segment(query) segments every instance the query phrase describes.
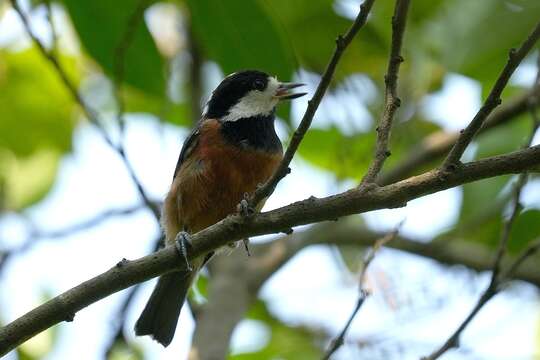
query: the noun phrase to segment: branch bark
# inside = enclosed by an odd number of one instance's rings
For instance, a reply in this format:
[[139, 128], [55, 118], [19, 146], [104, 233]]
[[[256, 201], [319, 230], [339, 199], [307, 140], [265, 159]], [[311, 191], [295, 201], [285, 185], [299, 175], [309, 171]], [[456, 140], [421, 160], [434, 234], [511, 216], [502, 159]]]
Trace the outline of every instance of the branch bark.
[[366, 277], [368, 267], [373, 260], [377, 251], [383, 246], [397, 237], [398, 233], [398, 228], [392, 232], [378, 239], [372, 247], [367, 252], [362, 262], [359, 277], [359, 292], [357, 302], [350, 316], [345, 325], [337, 337], [332, 340], [330, 347], [324, 355], [322, 359], [325, 360], [329, 360], [334, 353], [343, 345], [346, 335], [352, 323], [365, 301], [369, 295], [369, 291], [364, 288]]
[[[353, 189], [339, 194], [319, 199], [315, 198], [306, 199], [272, 211], [256, 214], [249, 218], [238, 215], [232, 215], [192, 236], [193, 247], [187, 256], [191, 259], [200, 256], [231, 242], [254, 236], [289, 231], [294, 226], [335, 219], [344, 216], [384, 208], [402, 207], [409, 201], [422, 196], [481, 179], [506, 174], [523, 172], [540, 165], [540, 146], [535, 146], [527, 149], [462, 165], [454, 171], [450, 172], [438, 169], [384, 187], [367, 190]], [[46, 329], [62, 321], [72, 321], [76, 312], [89, 305], [105, 297], [128, 287], [177, 268], [183, 264], [174, 247], [169, 247], [147, 256], [133, 261], [123, 260], [110, 270], [71, 289], [47, 302], [0, 329], [0, 355], [3, 355], [26, 340]]]
[[377, 137], [375, 153], [373, 160], [370, 165], [367, 172], [362, 180], [361, 185], [365, 185], [371, 183], [375, 183], [386, 159], [391, 155], [388, 149], [388, 144], [394, 116], [401, 103], [397, 93], [397, 88], [398, 74], [400, 65], [404, 60], [400, 53], [406, 24], [407, 14], [410, 2], [409, 0], [398, 0], [395, 7], [394, 14], [392, 18], [392, 41], [390, 57], [389, 58], [387, 72], [385, 76], [385, 108], [379, 125], [377, 128]]

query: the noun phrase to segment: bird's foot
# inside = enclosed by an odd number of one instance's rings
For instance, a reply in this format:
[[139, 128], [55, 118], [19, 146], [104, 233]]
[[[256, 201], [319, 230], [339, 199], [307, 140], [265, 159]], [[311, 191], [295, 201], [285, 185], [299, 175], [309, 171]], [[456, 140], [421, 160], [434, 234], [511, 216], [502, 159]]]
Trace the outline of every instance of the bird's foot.
[[183, 258], [185, 262], [187, 270], [191, 272], [193, 269], [188, 259], [187, 252], [188, 248], [192, 248], [192, 244], [189, 233], [188, 233], [184, 231], [180, 231], [182, 232], [178, 233], [175, 239], [175, 245], [176, 249]]
[[239, 204], [237, 209], [240, 215], [244, 217], [249, 217], [255, 213], [255, 210], [250, 206], [249, 201], [250, 197], [248, 193], [244, 193], [244, 197]]

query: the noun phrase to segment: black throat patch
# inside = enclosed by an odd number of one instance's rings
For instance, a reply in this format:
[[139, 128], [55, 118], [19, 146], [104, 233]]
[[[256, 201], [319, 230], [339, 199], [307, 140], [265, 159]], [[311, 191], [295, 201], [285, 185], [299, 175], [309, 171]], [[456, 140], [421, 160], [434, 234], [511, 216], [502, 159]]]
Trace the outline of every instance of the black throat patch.
[[226, 121], [222, 123], [221, 130], [225, 139], [232, 144], [244, 148], [257, 150], [274, 153], [282, 151], [282, 145], [275, 131], [274, 126], [275, 117], [273, 113], [272, 114], [239, 119], [235, 121]]

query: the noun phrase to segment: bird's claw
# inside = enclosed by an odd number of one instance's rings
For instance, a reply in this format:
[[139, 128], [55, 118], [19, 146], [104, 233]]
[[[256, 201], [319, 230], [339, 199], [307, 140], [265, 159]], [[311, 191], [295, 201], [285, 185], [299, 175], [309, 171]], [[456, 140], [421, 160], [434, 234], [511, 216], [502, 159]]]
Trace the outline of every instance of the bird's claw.
[[188, 247], [192, 248], [192, 245], [189, 233], [183, 231], [179, 233], [178, 234], [175, 239], [175, 245], [176, 249], [183, 258], [185, 262], [187, 270], [191, 272], [193, 269], [188, 259], [187, 252]]
[[255, 212], [255, 210], [250, 206], [249, 201], [249, 194], [246, 193], [241, 201], [238, 206], [238, 211], [242, 216], [247, 217], [252, 216]]

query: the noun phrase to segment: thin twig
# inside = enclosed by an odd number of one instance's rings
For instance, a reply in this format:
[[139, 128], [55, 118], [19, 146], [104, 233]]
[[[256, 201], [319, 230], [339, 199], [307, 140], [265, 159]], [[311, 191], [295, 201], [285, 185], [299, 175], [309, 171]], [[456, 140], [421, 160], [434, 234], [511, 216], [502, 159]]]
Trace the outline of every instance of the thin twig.
[[410, 0], [397, 0], [392, 19], [392, 42], [390, 55], [388, 63], [387, 72], [385, 76], [385, 108], [380, 122], [377, 128], [377, 139], [375, 153], [374, 157], [366, 173], [361, 182], [361, 186], [376, 182], [379, 174], [387, 158], [391, 155], [388, 146], [392, 125], [395, 114], [401, 103], [397, 93], [397, 89], [398, 75], [400, 64], [404, 61], [401, 55], [401, 51]]
[[369, 291], [364, 287], [368, 267], [374, 258], [377, 251], [383, 246], [397, 237], [399, 226], [392, 232], [377, 240], [373, 246], [368, 251], [362, 262], [359, 277], [359, 295], [355, 306], [351, 314], [344, 327], [336, 338], [332, 341], [330, 347], [321, 359], [328, 360], [343, 344], [347, 333], [352, 323], [363, 304], [369, 295]]
[[358, 32], [364, 25], [375, 0], [366, 0], [360, 6], [359, 13], [351, 27], [344, 36], [341, 35], [337, 37], [335, 50], [323, 74], [312, 99], [308, 101], [308, 106], [300, 123], [293, 135], [285, 153], [283, 159], [277, 169], [269, 180], [262, 186], [257, 189], [250, 200], [250, 206], [254, 209], [261, 200], [270, 196], [281, 179], [285, 177], [290, 171], [289, 166], [305, 134], [311, 125], [315, 113], [333, 77], [336, 68], [344, 52]]
[[509, 281], [523, 262], [540, 250], [540, 238], [527, 247], [518, 257], [514, 263], [510, 265], [509, 269], [504, 272], [502, 277], [495, 277], [495, 270], [493, 273], [489, 284], [485, 291], [484, 291], [474, 307], [466, 318], [451, 336], [447, 340], [443, 345], [427, 357], [423, 357], [422, 360], [433, 360], [437, 359], [450, 349], [459, 347], [459, 339], [461, 334], [482, 308], [489, 301], [500, 291], [501, 285]]
[[21, 255], [29, 250], [41, 240], [58, 238], [68, 236], [81, 231], [87, 230], [96, 226], [113, 217], [130, 215], [138, 211], [144, 207], [141, 205], [137, 205], [135, 206], [118, 209], [109, 209], [90, 218], [62, 228], [50, 231], [44, 231], [39, 229], [29, 220], [27, 220], [30, 231], [26, 240], [19, 246], [8, 250], [5, 250], [0, 253], [0, 273], [8, 259], [15, 255]]
[[540, 238], [531, 242], [531, 244], [519, 254], [515, 261], [508, 268], [501, 277], [503, 279], [508, 280], [514, 277], [515, 274], [521, 265], [529, 258], [535, 254], [540, 250]]
[[31, 225], [31, 229], [30, 238], [34, 238], [49, 239], [63, 237], [71, 235], [74, 233], [84, 231], [99, 225], [113, 217], [128, 216], [144, 208], [142, 205], [135, 205], [129, 207], [108, 209], [88, 219], [80, 221], [74, 224], [66, 226], [62, 228], [50, 231], [45, 231], [37, 229], [35, 225]]
[[[514, 188], [514, 192], [512, 198], [513, 204], [510, 216], [505, 222], [503, 227], [492, 270], [490, 282], [488, 286], [481, 295], [476, 304], [469, 314], [454, 332], [441, 346], [428, 356], [423, 358], [423, 360], [433, 360], [437, 359], [450, 349], [459, 347], [459, 340], [462, 333], [469, 324], [483, 307], [487, 303], [500, 291], [501, 284], [511, 278], [509, 277], [500, 277], [501, 265], [503, 258], [507, 251], [507, 246], [513, 224], [519, 215], [522, 208], [520, 200], [522, 190], [527, 181], [528, 176], [527, 172], [523, 172], [519, 176]], [[538, 128], [538, 124], [533, 118], [533, 123], [530, 135], [526, 143], [522, 148], [528, 148], [531, 144], [535, 133]], [[515, 263], [509, 267], [513, 272], [523, 261], [519, 256]], [[526, 258], [536, 251], [534, 247], [531, 253], [527, 252], [524, 253]], [[504, 275], [511, 275], [510, 270], [507, 270]]]
[[483, 105], [466, 128], [462, 130], [461, 134], [444, 161], [442, 167], [447, 170], [455, 169], [459, 165], [461, 157], [468, 145], [481, 127], [485, 120], [489, 115], [502, 101], [500, 97], [510, 78], [515, 70], [540, 37], [540, 22], [538, 22], [531, 33], [518, 49], [511, 49], [509, 53], [509, 58]]
[[202, 74], [202, 68], [204, 60], [201, 52], [193, 33], [192, 24], [188, 22], [186, 31], [187, 33], [187, 44], [191, 58], [189, 75], [190, 93], [190, 102], [192, 123], [196, 125], [201, 115], [201, 100], [203, 96], [203, 92], [202, 85], [203, 81]]
[[46, 17], [49, 24], [50, 29], [51, 33], [51, 47], [49, 51], [53, 56], [57, 56], [58, 46], [58, 40], [59, 38], [55, 24], [53, 20], [53, 13], [51, 4], [51, 0], [46, 0], [44, 1], [46, 12]]
[[22, 22], [27, 33], [39, 50], [43, 57], [49, 61], [74, 99], [79, 105], [90, 122], [97, 127], [99, 133], [110, 147], [113, 148], [122, 159], [127, 171], [143, 201], [153, 213], [156, 219], [159, 219], [159, 210], [157, 205], [149, 198], [136, 175], [134, 170], [131, 164], [128, 160], [124, 148], [120, 145], [115, 145], [101, 124], [98, 113], [95, 111], [86, 103], [74, 84], [71, 80], [55, 55], [48, 51], [32, 31], [27, 17], [19, 6], [16, 0], [10, 0], [11, 5], [18, 14]]

